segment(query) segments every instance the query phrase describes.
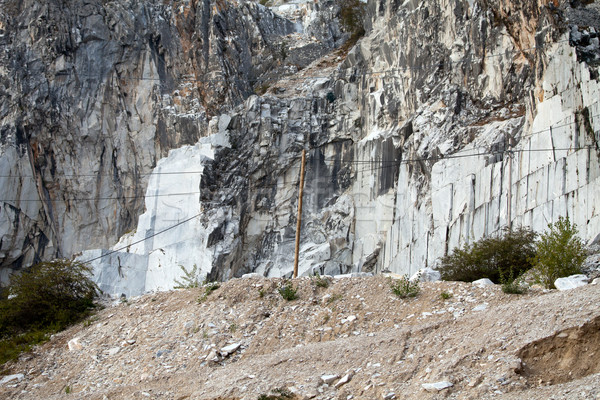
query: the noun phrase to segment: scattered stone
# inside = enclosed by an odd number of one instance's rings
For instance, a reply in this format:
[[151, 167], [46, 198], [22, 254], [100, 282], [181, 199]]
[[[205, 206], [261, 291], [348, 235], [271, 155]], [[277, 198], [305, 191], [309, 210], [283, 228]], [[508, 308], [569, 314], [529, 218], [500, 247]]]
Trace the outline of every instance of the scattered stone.
[[600, 278], [595, 278], [591, 283], [592, 285], [596, 285], [596, 284], [600, 283]]
[[225, 357], [233, 353], [238, 350], [241, 346], [241, 343], [235, 343], [224, 347], [220, 349], [220, 352], [221, 356]]
[[473, 311], [481, 311], [486, 310], [488, 305], [487, 303], [483, 303], [483, 304], [478, 305], [473, 308]]
[[172, 351], [170, 350], [159, 350], [158, 352], [157, 350], [156, 357], [158, 358], [162, 356], [163, 355], [168, 354]]
[[351, 371], [342, 377], [334, 386], [336, 389], [349, 382], [351, 382], [350, 381], [354, 375], [354, 371]]
[[192, 321], [187, 321], [184, 325], [184, 329], [187, 335], [188, 334], [193, 333], [195, 326], [194, 322]]
[[373, 275], [373, 273], [367, 272], [352, 272], [350, 275], [350, 277], [372, 277]]
[[522, 372], [522, 366], [523, 368], [522, 361], [520, 358], [517, 358], [517, 359], [513, 361], [510, 363], [510, 367], [512, 370], [514, 372], [518, 374]]
[[8, 375], [3, 377], [0, 381], [0, 385], [2, 385], [13, 381], [16, 380], [19, 382], [21, 382], [24, 378], [24, 374], [15, 374], [11, 375]]
[[446, 381], [441, 381], [439, 382], [422, 384], [423, 389], [429, 392], [434, 392], [443, 390], [453, 386], [452, 382]]
[[395, 392], [390, 392], [386, 394], [385, 393], [383, 394], [382, 395], [383, 400], [388, 400], [395, 399]]
[[81, 338], [77, 337], [72, 339], [68, 341], [68, 347], [69, 351], [74, 351], [81, 350], [83, 349], [83, 345], [80, 343], [80, 339]]
[[429, 267], [425, 268], [422, 268], [409, 278], [411, 282], [417, 281], [421, 282], [433, 282], [441, 280], [441, 276], [440, 272], [433, 269]]
[[206, 359], [213, 362], [217, 362], [220, 360], [219, 356], [216, 351], [216, 350], [213, 349], [206, 357]]
[[324, 384], [328, 384], [328, 385], [332, 383], [337, 379], [339, 378], [339, 375], [322, 375], [320, 378], [320, 379]]
[[563, 278], [559, 278], [553, 283], [558, 290], [562, 291], [571, 289], [587, 285], [589, 281], [586, 275], [580, 274], [572, 275], [568, 277]]
[[115, 347], [113, 348], [112, 348], [108, 350], [108, 354], [109, 356], [113, 356], [117, 354], [120, 350], [120, 347]]
[[494, 285], [494, 284], [490, 279], [486, 278], [483, 278], [472, 282], [472, 284], [476, 286], [481, 288]]
[[251, 273], [243, 274], [241, 278], [242, 279], [260, 279], [264, 278], [264, 276], [258, 273], [257, 273], [253, 272], [255, 273]]
[[343, 324], [347, 322], [352, 322], [356, 320], [358, 318], [354, 315], [351, 315], [349, 316], [341, 321]]

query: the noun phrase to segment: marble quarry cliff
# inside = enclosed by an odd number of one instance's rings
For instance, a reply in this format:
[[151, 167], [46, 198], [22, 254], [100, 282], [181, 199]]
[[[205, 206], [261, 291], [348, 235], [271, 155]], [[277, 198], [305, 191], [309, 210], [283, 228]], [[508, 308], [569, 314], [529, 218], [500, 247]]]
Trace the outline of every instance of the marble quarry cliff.
[[202, 278], [222, 280], [252, 272], [268, 276], [289, 276], [293, 265], [301, 153], [307, 151], [299, 273], [412, 272], [424, 267], [435, 267], [439, 258], [457, 246], [495, 233], [508, 226], [528, 226], [540, 232], [560, 216], [569, 216], [587, 243], [600, 241], [600, 127], [599, 64], [600, 2], [545, 0], [310, 1], [271, 2], [221, 1], [51, 0], [47, 2], [0, 0], [0, 234], [1, 279], [40, 260], [70, 256], [92, 263], [99, 286], [108, 293], [133, 295], [173, 287], [186, 270]]

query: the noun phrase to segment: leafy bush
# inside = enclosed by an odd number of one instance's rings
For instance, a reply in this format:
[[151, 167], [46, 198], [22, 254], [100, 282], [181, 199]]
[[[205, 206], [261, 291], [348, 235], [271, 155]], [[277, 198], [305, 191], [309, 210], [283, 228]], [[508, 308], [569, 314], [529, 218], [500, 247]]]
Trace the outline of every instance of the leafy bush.
[[293, 286], [291, 282], [288, 282], [288, 283], [278, 289], [278, 291], [283, 298], [287, 301], [291, 301], [294, 300], [298, 298], [297, 293], [297, 291]]
[[340, 19], [342, 26], [346, 32], [350, 33], [350, 36], [346, 43], [342, 46], [342, 51], [347, 52], [365, 33], [364, 24], [364, 18], [366, 6], [359, 0], [342, 0], [340, 6], [341, 6], [340, 13]]
[[89, 310], [94, 307], [94, 300], [98, 292], [98, 287], [90, 279], [91, 269], [85, 264], [68, 260], [56, 260], [48, 262], [39, 263], [23, 273], [12, 275], [9, 288], [9, 298], [0, 302], [0, 335], [18, 333], [34, 328], [54, 326], [58, 329], [62, 329], [88, 315]]
[[453, 297], [453, 294], [448, 292], [445, 292], [445, 291], [440, 294], [440, 298], [443, 300], [447, 300]]
[[455, 248], [452, 253], [443, 257], [439, 269], [443, 280], [465, 281], [470, 282], [483, 278], [488, 278], [498, 284], [502, 275], [507, 276], [513, 272], [517, 277], [534, 266], [531, 260], [535, 253], [535, 241], [537, 234], [528, 228], [520, 228], [515, 230], [504, 229], [500, 234], [481, 239], [473, 244], [466, 244], [461, 248]]
[[413, 282], [409, 279], [408, 275], [405, 275], [399, 279], [391, 281], [390, 285], [393, 293], [400, 298], [415, 297], [419, 294], [420, 290], [419, 283], [419, 279], [417, 279]]
[[20, 274], [15, 274], [11, 276], [7, 299], [0, 300], [0, 363], [16, 357], [23, 351], [28, 351], [33, 345], [45, 341], [48, 335], [63, 329], [89, 315], [91, 309], [95, 307], [94, 300], [98, 293], [98, 288], [90, 279], [91, 271], [90, 267], [82, 263], [68, 260], [56, 260], [37, 264]]
[[569, 218], [560, 217], [558, 221], [548, 225], [549, 230], [541, 235], [540, 239], [536, 244], [536, 255], [530, 259], [535, 267], [534, 274], [536, 280], [547, 288], [554, 288], [554, 281], [558, 278], [580, 273], [582, 264], [586, 257], [583, 243], [577, 235], [577, 229], [575, 225], [570, 223]]

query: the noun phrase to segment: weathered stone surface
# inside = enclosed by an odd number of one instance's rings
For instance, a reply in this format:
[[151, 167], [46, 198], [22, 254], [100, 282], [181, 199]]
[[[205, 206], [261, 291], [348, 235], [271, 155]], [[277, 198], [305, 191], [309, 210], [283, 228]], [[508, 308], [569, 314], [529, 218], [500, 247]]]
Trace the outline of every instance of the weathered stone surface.
[[[75, 1], [66, 8], [60, 1], [38, 2], [4, 1], [0, 18], [0, 50], [9, 56], [0, 60], [0, 164], [2, 192], [0, 219], [0, 266], [18, 268], [43, 259], [72, 255], [85, 249], [110, 246], [120, 236], [133, 228], [144, 207], [144, 195], [150, 171], [170, 149], [193, 143], [211, 133], [210, 118], [243, 101], [262, 83], [261, 75], [278, 74], [302, 58], [304, 65], [342, 43], [344, 34], [336, 21], [317, 53], [306, 50], [312, 43], [295, 43], [289, 51], [291, 59], [282, 61], [279, 48], [284, 38], [335, 18], [338, 7], [334, 4], [311, 12], [316, 20], [295, 22], [274, 14], [271, 10], [254, 2], [226, 2], [217, 7], [210, 1], [171, 2], [153, 1]], [[226, 130], [227, 120], [223, 115], [214, 129]]]

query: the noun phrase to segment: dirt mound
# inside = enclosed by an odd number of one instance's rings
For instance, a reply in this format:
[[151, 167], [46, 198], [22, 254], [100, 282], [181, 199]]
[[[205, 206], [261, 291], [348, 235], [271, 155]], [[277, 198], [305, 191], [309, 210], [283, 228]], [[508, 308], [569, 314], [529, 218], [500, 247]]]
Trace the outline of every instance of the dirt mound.
[[[380, 277], [332, 279], [327, 286], [305, 277], [292, 281], [299, 299], [286, 302], [277, 290], [285, 283], [277, 279], [234, 279], [206, 296], [203, 288], [156, 293], [109, 306], [89, 320], [58, 335], [49, 342], [9, 366], [14, 378], [0, 386], [0, 397], [19, 399], [63, 399], [67, 395], [75, 399], [253, 399], [365, 399], [504, 398], [508, 399], [593, 398], [600, 394], [600, 381], [598, 351], [599, 285], [591, 285], [566, 292], [536, 290], [521, 296], [504, 294], [498, 285], [481, 288], [468, 283], [452, 282], [423, 283], [418, 297], [402, 300], [391, 294], [389, 279]], [[78, 346], [68, 346], [75, 338]]]
[[593, 374], [600, 372], [600, 316], [579, 327], [574, 327], [560, 331], [551, 336], [531, 343], [524, 347], [518, 354], [524, 363], [523, 373], [533, 382], [537, 382], [541, 384], [550, 384], [569, 382]]

